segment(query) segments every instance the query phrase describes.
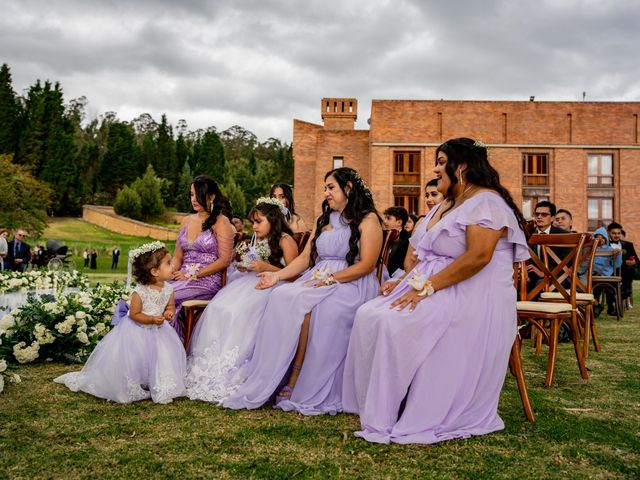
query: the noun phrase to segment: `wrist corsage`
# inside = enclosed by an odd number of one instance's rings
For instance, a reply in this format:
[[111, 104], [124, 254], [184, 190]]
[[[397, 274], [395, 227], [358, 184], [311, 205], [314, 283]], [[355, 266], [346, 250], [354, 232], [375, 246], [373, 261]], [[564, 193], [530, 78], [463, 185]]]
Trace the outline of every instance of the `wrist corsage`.
[[193, 280], [197, 279], [197, 275], [199, 270], [198, 268], [198, 264], [187, 264], [185, 267], [185, 274], [188, 279]]
[[320, 283], [329, 286], [339, 282], [333, 277], [332, 272], [328, 269], [317, 269], [312, 273], [311, 280], [305, 283], [311, 284], [315, 284]]
[[426, 275], [415, 272], [411, 278], [409, 279], [407, 283], [412, 286], [415, 290], [419, 291], [418, 296], [422, 297], [429, 296], [435, 293], [432, 282]]

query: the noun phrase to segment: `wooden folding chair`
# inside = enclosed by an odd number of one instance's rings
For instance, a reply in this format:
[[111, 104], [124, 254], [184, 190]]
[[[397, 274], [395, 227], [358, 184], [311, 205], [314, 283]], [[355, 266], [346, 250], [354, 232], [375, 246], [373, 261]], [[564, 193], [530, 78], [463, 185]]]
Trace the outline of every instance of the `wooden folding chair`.
[[[583, 313], [580, 317], [581, 321], [581, 333], [583, 337], [583, 356], [585, 360], [588, 356], [589, 346], [589, 334], [591, 334], [596, 352], [600, 352], [601, 350], [594, 311], [595, 298], [592, 292], [592, 275], [593, 267], [597, 250], [600, 240], [590, 235], [586, 235], [584, 244], [577, 260], [579, 272], [576, 282], [576, 300], [578, 307], [582, 309]], [[564, 302], [563, 296], [551, 285], [549, 291], [541, 293], [540, 298], [545, 301], [560, 302]], [[565, 266], [561, 275], [558, 279], [561, 284], [572, 275], [569, 267]], [[553, 257], [554, 261], [559, 262], [560, 261], [555, 252], [547, 251], [548, 255], [545, 259], [545, 264], [548, 268], [548, 257]]]
[[[557, 353], [558, 339], [561, 324], [566, 321], [571, 328], [571, 339], [574, 345], [577, 362], [582, 378], [588, 379], [588, 374], [579, 344], [578, 329], [578, 309], [576, 299], [576, 284], [578, 268], [577, 259], [585, 240], [585, 234], [534, 234], [529, 239], [529, 246], [540, 246], [544, 256], [549, 254], [548, 250], [552, 248], [559, 248], [568, 252], [551, 271], [536, 254], [535, 250], [530, 247], [531, 261], [544, 275], [531, 291], [527, 291], [527, 277], [525, 264], [521, 264], [520, 287], [520, 299], [517, 303], [518, 320], [523, 321], [528, 321], [532, 327], [536, 327], [547, 340], [549, 348], [545, 386], [550, 387], [553, 381]], [[550, 289], [550, 284], [563, 296], [564, 302], [536, 301], [539, 294]], [[569, 292], [557, 279], [562, 278], [565, 267], [571, 268], [570, 285]], [[545, 329], [545, 324], [549, 324], [549, 333]]]
[[[619, 321], [624, 316], [621, 285], [622, 280], [621, 273], [621, 267], [615, 268], [614, 266], [614, 274], [610, 276], [600, 275], [596, 270], [596, 274], [592, 276], [592, 292], [596, 298], [607, 290], [614, 294], [616, 306], [616, 317]], [[596, 256], [601, 257], [611, 257], [613, 263], [615, 266], [615, 259], [616, 255], [621, 255], [621, 251], [617, 250], [612, 250], [610, 251], [602, 251], [596, 252]], [[609, 304], [608, 309], [611, 307]]]
[[[185, 300], [182, 304], [184, 323], [183, 325], [184, 329], [184, 335], [183, 344], [186, 351], [188, 350], [192, 332], [201, 314], [210, 302], [210, 300]], [[222, 270], [221, 287], [226, 286], [227, 276], [227, 269]]]
[[301, 232], [298, 232], [294, 233], [293, 237], [298, 247], [298, 252], [301, 253], [304, 249], [310, 237], [311, 231], [305, 231]]
[[383, 230], [383, 242], [380, 254], [378, 260], [377, 265], [376, 276], [380, 284], [382, 281], [382, 276], [384, 269], [388, 264], [390, 254], [393, 243], [399, 236], [399, 231], [395, 230]]

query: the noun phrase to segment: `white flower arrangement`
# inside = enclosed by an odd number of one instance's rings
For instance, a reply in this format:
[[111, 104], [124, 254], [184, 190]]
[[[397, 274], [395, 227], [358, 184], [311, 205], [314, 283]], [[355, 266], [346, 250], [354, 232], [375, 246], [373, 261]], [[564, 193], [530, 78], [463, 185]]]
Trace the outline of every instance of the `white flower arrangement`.
[[46, 290], [51, 290], [62, 291], [69, 288], [87, 289], [89, 286], [89, 280], [87, 276], [75, 271], [62, 271], [34, 270], [27, 272], [22, 272], [4, 271], [0, 272], [0, 294]]
[[278, 207], [283, 215], [288, 215], [289, 211], [282, 201], [276, 198], [266, 197], [261, 197], [256, 200], [256, 205], [264, 204], [268, 204], [273, 205]]
[[244, 242], [240, 243], [236, 248], [236, 252], [240, 259], [239, 264], [244, 268], [249, 269], [253, 261], [261, 259], [266, 262], [271, 254], [267, 239], [255, 240], [255, 234], [250, 243]]
[[143, 245], [139, 247], [129, 251], [129, 257], [134, 259], [143, 254], [155, 251], [165, 247], [165, 243], [158, 241], [154, 241]]

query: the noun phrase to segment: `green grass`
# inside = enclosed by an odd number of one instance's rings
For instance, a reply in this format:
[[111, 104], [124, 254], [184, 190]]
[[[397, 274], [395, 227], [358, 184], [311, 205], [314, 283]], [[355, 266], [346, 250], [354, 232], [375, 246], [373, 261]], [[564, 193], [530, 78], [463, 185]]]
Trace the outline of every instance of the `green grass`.
[[[97, 283], [110, 283], [115, 280], [125, 281], [127, 271], [127, 256], [129, 250], [153, 240], [152, 238], [125, 235], [110, 231], [86, 222], [79, 218], [53, 218], [49, 223], [41, 238], [32, 244], [44, 245], [48, 239], [54, 239], [62, 241], [69, 247], [69, 252], [73, 254], [72, 258], [78, 270], [88, 274], [93, 285]], [[84, 267], [82, 253], [85, 248], [89, 249], [95, 248], [98, 254], [97, 269], [93, 270]], [[116, 246], [120, 247], [121, 253], [118, 268], [111, 271], [111, 251]], [[172, 253], [175, 247], [175, 241], [164, 241]]]
[[590, 352], [587, 362], [591, 377], [588, 381], [581, 380], [571, 346], [561, 343], [554, 387], [543, 388], [546, 355], [534, 356], [529, 342], [524, 343], [523, 358], [530, 395], [538, 422], [531, 424], [525, 421], [514, 379], [508, 374], [498, 410], [507, 425], [504, 431], [482, 437], [448, 442], [433, 446], [372, 445], [351, 435], [360, 426], [355, 415], [307, 417], [266, 408], [250, 411], [229, 411], [207, 404], [182, 399], [164, 407], [148, 401], [122, 406], [70, 391], [51, 381], [55, 376], [79, 368], [60, 364], [40, 364], [21, 368], [22, 384], [10, 385], [0, 399], [0, 478], [316, 478], [608, 478], [640, 478], [640, 364], [638, 350], [640, 339], [640, 301], [621, 321], [604, 316], [599, 319], [602, 353]]

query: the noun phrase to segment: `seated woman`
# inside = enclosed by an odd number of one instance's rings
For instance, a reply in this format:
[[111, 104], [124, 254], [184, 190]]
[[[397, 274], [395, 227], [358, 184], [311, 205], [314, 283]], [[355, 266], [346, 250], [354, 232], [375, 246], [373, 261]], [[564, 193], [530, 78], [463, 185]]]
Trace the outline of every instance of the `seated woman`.
[[183, 220], [172, 261], [174, 271], [172, 284], [174, 291], [176, 311], [171, 324], [182, 339], [184, 335], [180, 316], [182, 303], [186, 300], [210, 300], [221, 287], [221, 272], [229, 266], [233, 258], [233, 244], [235, 229], [230, 221], [232, 211], [230, 202], [222, 194], [214, 179], [205, 175], [195, 177], [190, 188], [192, 206], [196, 213], [188, 216]]
[[280, 281], [302, 275], [295, 283], [284, 284], [273, 290], [259, 326], [253, 358], [238, 373], [246, 379], [236, 392], [221, 402], [224, 407], [236, 409], [261, 407], [286, 382], [286, 386], [280, 390], [278, 408], [297, 411], [309, 415], [338, 412], [342, 410], [341, 394], [344, 360], [356, 308], [376, 296], [378, 288], [375, 269], [382, 242], [381, 221], [377, 214], [371, 193], [355, 170], [344, 167], [329, 171], [325, 177], [325, 197], [315, 230], [303, 253], [280, 272], [265, 272], [258, 275], [263, 278], [259, 288], [268, 288]]
[[237, 251], [242, 252], [241, 261], [236, 270], [229, 278], [229, 282], [207, 306], [195, 328], [191, 343], [186, 384], [188, 397], [215, 403], [234, 392], [239, 382], [236, 373], [249, 359], [254, 349], [257, 330], [271, 291], [267, 289], [259, 290], [255, 288], [259, 280], [256, 274], [263, 272], [277, 272], [295, 259], [298, 254], [297, 246], [284, 216], [285, 207], [279, 200], [262, 197], [248, 216], [253, 224], [255, 242], [250, 245], [240, 245]]
[[516, 291], [513, 284], [513, 263], [530, 258], [523, 228], [525, 221], [507, 190], [500, 184], [498, 172], [488, 163], [486, 146], [467, 137], [446, 141], [437, 149], [435, 173], [441, 178], [437, 188], [445, 195], [445, 201], [427, 215], [428, 229], [417, 247], [419, 262], [410, 274], [392, 290], [360, 307], [356, 315], [344, 372], [343, 403], [345, 411], [359, 414], [362, 430], [355, 434], [373, 443], [432, 443], [502, 430], [505, 426], [497, 413], [498, 402], [516, 332]]
[[290, 227], [293, 233], [303, 232], [307, 230], [306, 226], [302, 218], [295, 213], [295, 204], [291, 187], [284, 183], [276, 183], [271, 188], [269, 196], [276, 199], [280, 200], [288, 210], [286, 217]]

